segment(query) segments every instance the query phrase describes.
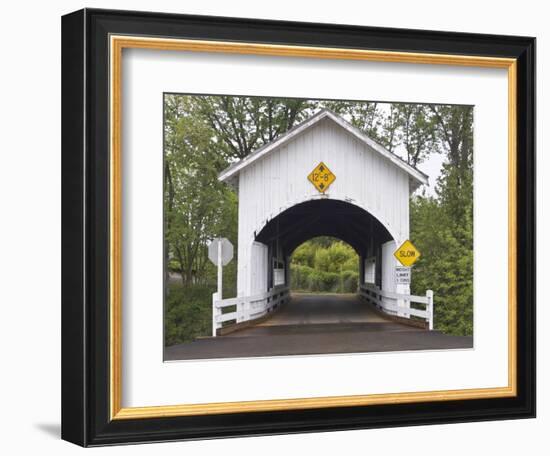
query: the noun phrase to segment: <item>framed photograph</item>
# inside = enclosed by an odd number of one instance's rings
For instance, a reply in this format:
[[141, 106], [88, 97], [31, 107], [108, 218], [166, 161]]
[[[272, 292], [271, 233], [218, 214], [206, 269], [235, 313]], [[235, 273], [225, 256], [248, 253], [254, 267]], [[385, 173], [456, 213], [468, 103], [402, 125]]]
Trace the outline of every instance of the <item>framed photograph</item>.
[[535, 417], [535, 38], [87, 9], [63, 16], [62, 25], [62, 260], [62, 438], [82, 446]]

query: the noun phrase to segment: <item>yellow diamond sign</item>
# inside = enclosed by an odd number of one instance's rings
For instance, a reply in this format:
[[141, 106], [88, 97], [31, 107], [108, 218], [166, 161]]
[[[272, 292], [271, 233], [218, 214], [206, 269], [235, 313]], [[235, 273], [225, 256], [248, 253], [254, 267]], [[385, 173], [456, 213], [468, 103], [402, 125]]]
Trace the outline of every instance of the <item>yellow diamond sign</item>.
[[420, 253], [410, 240], [406, 240], [394, 253], [394, 255], [401, 264], [406, 267], [410, 267], [419, 259], [421, 255]]
[[308, 176], [308, 180], [312, 183], [319, 192], [324, 193], [328, 188], [334, 181], [336, 177], [325, 164], [321, 161]]

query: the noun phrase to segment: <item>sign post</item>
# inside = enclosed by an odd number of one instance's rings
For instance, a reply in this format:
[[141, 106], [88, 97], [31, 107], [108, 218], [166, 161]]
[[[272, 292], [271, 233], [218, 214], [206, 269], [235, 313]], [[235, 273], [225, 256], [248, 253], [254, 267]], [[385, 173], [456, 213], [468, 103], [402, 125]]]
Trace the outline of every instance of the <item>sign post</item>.
[[218, 299], [222, 299], [223, 282], [222, 273], [222, 253], [223, 249], [222, 244], [221, 242], [218, 242], [217, 247], [217, 287]]
[[225, 238], [215, 238], [210, 244], [208, 248], [208, 257], [217, 267], [217, 292], [213, 294], [212, 313], [212, 336], [216, 337], [217, 320], [216, 322], [217, 316], [221, 314], [221, 310], [216, 307], [216, 302], [222, 300], [223, 292], [223, 266], [227, 265], [232, 260], [234, 251], [233, 246], [229, 240]]

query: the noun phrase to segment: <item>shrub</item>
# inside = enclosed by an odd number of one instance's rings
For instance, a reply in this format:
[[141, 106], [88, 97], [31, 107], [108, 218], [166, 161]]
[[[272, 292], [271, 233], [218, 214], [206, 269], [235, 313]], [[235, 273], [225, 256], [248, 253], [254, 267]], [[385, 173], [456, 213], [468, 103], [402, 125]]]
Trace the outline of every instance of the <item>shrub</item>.
[[350, 293], [356, 293], [358, 286], [359, 275], [357, 271], [346, 270], [342, 272], [343, 284], [343, 292]]
[[355, 292], [357, 288], [358, 273], [355, 271], [342, 271], [341, 273], [320, 271], [308, 266], [298, 265], [293, 265], [291, 272], [291, 288], [301, 291], [318, 292], [328, 292], [351, 293]]
[[210, 335], [211, 330], [212, 312], [211, 304], [213, 290], [212, 287], [201, 285], [193, 285], [184, 288], [181, 284], [171, 284], [165, 304], [165, 345], [168, 346], [180, 343], [189, 342], [200, 336], [205, 336]]

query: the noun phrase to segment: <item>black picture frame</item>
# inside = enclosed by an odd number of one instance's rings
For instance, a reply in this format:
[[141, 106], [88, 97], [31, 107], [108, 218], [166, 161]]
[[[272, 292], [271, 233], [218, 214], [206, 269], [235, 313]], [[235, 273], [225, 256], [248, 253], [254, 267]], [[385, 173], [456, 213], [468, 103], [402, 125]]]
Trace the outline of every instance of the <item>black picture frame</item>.
[[[535, 417], [535, 58], [535, 38], [489, 35], [214, 17], [89, 9], [85, 9], [64, 16], [62, 20], [62, 438], [84, 447], [128, 443], [388, 427]], [[109, 245], [109, 38], [111, 34], [231, 41], [442, 54], [517, 58], [517, 219], [521, 221], [517, 227], [517, 394], [513, 397], [257, 412], [117, 420], [110, 418]]]

